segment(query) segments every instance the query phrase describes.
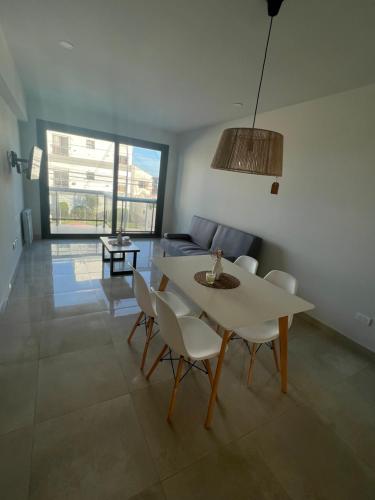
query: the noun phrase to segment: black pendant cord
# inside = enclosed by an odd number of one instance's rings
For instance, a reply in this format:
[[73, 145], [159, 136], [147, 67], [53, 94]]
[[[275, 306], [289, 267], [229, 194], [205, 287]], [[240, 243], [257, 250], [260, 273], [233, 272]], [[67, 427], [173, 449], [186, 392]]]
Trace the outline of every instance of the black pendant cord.
[[252, 127], [253, 128], [255, 127], [255, 123], [257, 112], [260, 94], [262, 83], [265, 66], [267, 55], [269, 43], [271, 32], [273, 21], [273, 16], [271, 16], [270, 19], [270, 23], [269, 28], [266, 45], [261, 74], [258, 90], [254, 115]]

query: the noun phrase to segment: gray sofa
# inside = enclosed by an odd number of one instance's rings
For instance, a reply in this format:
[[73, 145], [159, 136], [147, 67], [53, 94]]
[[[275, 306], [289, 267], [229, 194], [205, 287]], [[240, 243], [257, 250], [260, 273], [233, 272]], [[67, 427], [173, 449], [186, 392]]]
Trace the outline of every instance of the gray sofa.
[[190, 255], [204, 255], [212, 252], [219, 248], [223, 251], [224, 257], [232, 261], [241, 255], [248, 255], [257, 258], [261, 247], [262, 239], [256, 236], [228, 226], [197, 216], [193, 216], [190, 231], [189, 233], [165, 233], [164, 238], [161, 239], [161, 244], [165, 255], [173, 256]]

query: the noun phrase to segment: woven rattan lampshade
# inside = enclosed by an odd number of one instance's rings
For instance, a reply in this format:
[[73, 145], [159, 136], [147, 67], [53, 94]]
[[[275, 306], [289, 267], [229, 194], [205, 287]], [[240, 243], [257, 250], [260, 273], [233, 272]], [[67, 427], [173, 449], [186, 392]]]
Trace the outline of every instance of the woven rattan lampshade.
[[221, 137], [214, 157], [210, 168], [253, 174], [273, 176], [278, 177], [282, 176], [283, 141], [283, 137], [280, 133], [272, 131], [254, 128], [230, 128], [224, 130]]

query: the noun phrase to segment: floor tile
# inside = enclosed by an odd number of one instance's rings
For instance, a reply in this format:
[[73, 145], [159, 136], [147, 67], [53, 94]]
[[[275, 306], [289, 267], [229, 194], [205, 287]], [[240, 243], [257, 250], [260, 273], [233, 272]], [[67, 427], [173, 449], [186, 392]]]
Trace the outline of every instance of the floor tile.
[[99, 298], [95, 290], [84, 290], [67, 293], [61, 293], [45, 298], [43, 302], [43, 319], [53, 319], [72, 316], [82, 314], [87, 314], [106, 310], [107, 308], [103, 300]]
[[35, 397], [37, 378], [37, 361], [23, 362], [7, 364], [0, 364], [0, 434], [2, 434], [23, 427], [32, 425], [34, 417], [35, 403]]
[[31, 460], [32, 432], [32, 428], [24, 428], [6, 434], [0, 437], [0, 496], [5, 500], [27, 500], [29, 493], [30, 467]]
[[125, 341], [114, 345], [122, 369], [126, 379], [129, 391], [132, 391], [150, 386], [152, 384], [167, 380], [172, 382], [173, 378], [173, 373], [169, 362], [165, 361], [161, 362], [149, 381], [146, 380], [146, 375], [152, 364], [162, 350], [164, 343], [160, 337], [156, 337], [150, 342], [145, 365], [144, 372], [140, 370], [141, 361], [145, 344], [145, 335], [144, 328], [139, 328], [134, 337], [130, 346], [127, 341]]
[[[111, 336], [114, 343], [121, 343], [127, 340], [130, 332], [136, 320], [139, 315], [140, 310], [137, 305], [134, 309], [130, 308], [124, 308], [124, 312], [128, 312], [128, 314], [123, 314], [116, 316], [111, 313], [107, 314], [105, 318], [106, 324]], [[135, 341], [141, 337], [144, 341], [145, 335], [145, 329], [144, 325], [138, 328], [133, 338]]]
[[208, 499], [225, 500], [232, 498], [238, 500], [260, 500], [271, 499], [288, 500], [289, 497], [258, 453], [255, 451], [245, 457], [237, 445], [234, 443], [226, 447], [222, 447], [217, 451], [208, 455], [184, 470], [163, 482], [163, 487], [165, 491], [167, 500], [204, 500]]
[[254, 446], [271, 470], [274, 475], [283, 486], [292, 499], [310, 498], [350, 500], [354, 499], [369, 500], [375, 497], [375, 479], [369, 475], [368, 470], [360, 463], [347, 445], [339, 438], [335, 434], [330, 426], [323, 423], [311, 409], [304, 407], [297, 407], [279, 416], [241, 440], [241, 447], [244, 453], [253, 452]]
[[39, 350], [38, 338], [33, 333], [30, 323], [25, 323], [3, 322], [0, 321], [0, 363], [20, 361], [38, 360]]
[[125, 396], [39, 424], [36, 429], [32, 465], [30, 500], [60, 499], [101, 500], [126, 500], [156, 483], [158, 479], [129, 396]]
[[166, 498], [161, 483], [159, 483], [131, 497], [129, 500], [166, 500]]
[[[191, 371], [180, 385], [172, 424], [165, 421], [174, 376], [168, 362], [161, 363], [149, 382], [139, 368], [145, 339], [144, 328], [139, 328], [130, 346], [126, 340], [139, 312], [134, 295], [132, 276], [110, 278], [109, 265], [101, 263], [101, 246], [97, 240], [38, 240], [22, 253], [7, 309], [0, 317], [0, 498], [27, 498], [31, 452], [31, 429], [36, 436], [32, 467], [32, 499], [156, 500], [194, 498], [226, 498], [359, 499], [374, 498], [375, 462], [375, 355], [328, 329], [319, 327], [307, 318], [296, 314], [289, 335], [289, 386], [287, 396], [280, 392], [280, 380], [271, 351], [265, 346], [258, 352], [251, 387], [245, 383], [250, 354], [242, 341], [231, 342], [225, 359], [212, 428], [207, 431], [203, 426], [211, 389], [203, 372]], [[152, 264], [152, 255], [162, 255], [162, 250], [157, 239], [135, 240], [141, 249], [137, 267], [148, 284], [158, 288], [161, 274]], [[161, 336], [156, 336], [151, 343], [146, 370], [162, 347]], [[182, 294], [171, 282], [167, 289]], [[38, 424], [34, 421], [36, 399]]]
[[108, 330], [105, 320], [106, 313], [100, 313], [84, 314], [66, 318], [51, 320], [43, 322], [35, 323], [32, 328], [35, 336], [38, 336], [40, 343], [40, 357], [45, 357], [63, 353], [71, 352], [100, 345], [105, 345], [111, 343], [111, 336]]
[[[146, 388], [131, 392], [132, 397], [161, 478], [165, 478], [189, 465], [206, 453], [212, 451], [220, 445], [225, 444], [247, 433], [261, 425], [270, 418], [270, 409], [269, 396], [260, 397], [258, 393], [253, 394], [245, 384], [239, 384], [228, 370], [224, 370], [219, 387], [219, 399], [215, 409], [212, 427], [208, 432], [204, 427], [210, 392], [208, 377], [200, 372], [191, 372], [186, 376], [181, 384], [178, 392], [173, 420], [173, 424], [169, 425], [166, 421], [168, 405], [173, 385], [172, 380], [151, 384]], [[284, 412], [287, 408], [294, 407], [295, 403], [291, 398], [277, 398], [278, 403], [273, 403], [275, 415], [280, 410], [276, 407], [281, 404]]]
[[127, 392], [126, 383], [112, 345], [108, 345], [59, 355], [41, 359], [39, 365], [39, 375], [37, 409], [37, 418], [38, 422], [54, 417], [106, 400], [114, 398]]
[[0, 316], [0, 322], [17, 323], [29, 323], [46, 319], [45, 312], [45, 298], [39, 298], [34, 297], [30, 298], [16, 299], [12, 301], [9, 301], [5, 310]]
[[65, 276], [69, 275], [74, 276], [81, 275], [87, 273], [88, 271], [87, 267], [85, 263], [85, 259], [78, 259], [72, 258], [70, 259], [55, 259], [52, 263], [52, 268], [51, 273], [52, 271], [53, 276]]
[[53, 276], [52, 281], [52, 293], [55, 294], [80, 291], [83, 290], [90, 290], [95, 288], [88, 274], [72, 274], [62, 275], [58, 274]]
[[51, 275], [43, 278], [37, 277], [31, 277], [30, 279], [26, 280], [22, 278], [16, 278], [15, 282], [12, 288], [12, 291], [9, 298], [9, 303], [11, 303], [15, 300], [20, 299], [31, 299], [37, 297], [43, 297], [49, 295], [53, 293], [53, 283]]
[[370, 366], [352, 376], [347, 378], [342, 382], [333, 387], [327, 387], [321, 394], [319, 399], [309, 400], [311, 405], [331, 426], [332, 430], [350, 446], [360, 459], [375, 471], [375, 366]]

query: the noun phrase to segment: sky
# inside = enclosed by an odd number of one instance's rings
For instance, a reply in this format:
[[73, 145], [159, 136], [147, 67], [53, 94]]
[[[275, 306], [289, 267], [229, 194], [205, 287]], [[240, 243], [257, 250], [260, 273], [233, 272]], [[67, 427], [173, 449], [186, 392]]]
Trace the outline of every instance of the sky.
[[161, 153], [160, 151], [137, 147], [133, 146], [133, 164], [141, 168], [148, 173], [154, 177], [158, 177], [159, 173]]

